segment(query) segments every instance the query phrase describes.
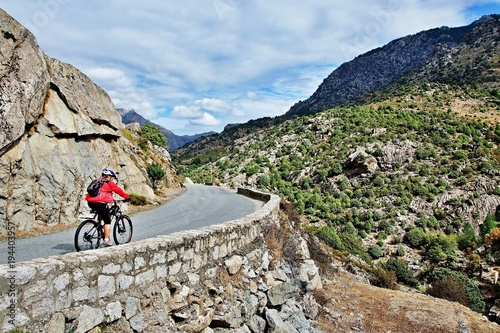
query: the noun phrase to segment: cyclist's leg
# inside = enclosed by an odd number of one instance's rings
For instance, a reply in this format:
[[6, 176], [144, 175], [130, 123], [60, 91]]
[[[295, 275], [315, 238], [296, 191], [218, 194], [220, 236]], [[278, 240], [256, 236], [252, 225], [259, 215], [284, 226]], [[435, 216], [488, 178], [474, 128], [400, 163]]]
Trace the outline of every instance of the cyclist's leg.
[[105, 203], [95, 203], [89, 202], [89, 207], [96, 211], [101, 219], [103, 220], [104, 224], [104, 244], [107, 245], [111, 245], [109, 235], [110, 237], [111, 223], [111, 219], [109, 215], [109, 209], [107, 204]]

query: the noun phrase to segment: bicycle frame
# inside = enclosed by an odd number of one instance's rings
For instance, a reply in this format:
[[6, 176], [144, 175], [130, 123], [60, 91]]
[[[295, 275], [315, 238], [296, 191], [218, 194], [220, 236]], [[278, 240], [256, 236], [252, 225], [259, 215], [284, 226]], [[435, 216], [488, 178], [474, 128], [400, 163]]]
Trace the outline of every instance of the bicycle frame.
[[[108, 209], [110, 213], [110, 218], [113, 219], [113, 217], [119, 217], [123, 215], [122, 210], [119, 204], [121, 202], [123, 202], [123, 200], [118, 200], [114, 199], [112, 204], [108, 204]], [[82, 215], [84, 214], [78, 216], [78, 220], [82, 221], [91, 219], [97, 221], [98, 223], [101, 219], [95, 211], [91, 209], [90, 212], [85, 215]]]
[[[75, 234], [75, 246], [78, 252], [84, 247], [83, 244], [91, 244], [91, 248], [96, 248], [99, 247], [101, 240], [104, 236], [104, 225], [100, 216], [93, 209], [89, 213], [80, 215], [78, 218], [81, 222]], [[112, 204], [108, 206], [111, 221], [114, 222], [113, 231], [113, 235], [116, 245], [130, 242], [133, 228], [131, 219], [127, 215], [123, 214], [120, 203], [124, 200], [113, 200]], [[87, 231], [81, 231], [87, 223], [92, 223], [93, 227]], [[93, 243], [92, 239], [95, 239], [95, 235], [92, 230], [96, 230], [98, 234], [96, 243], [96, 247], [93, 247], [92, 243]]]

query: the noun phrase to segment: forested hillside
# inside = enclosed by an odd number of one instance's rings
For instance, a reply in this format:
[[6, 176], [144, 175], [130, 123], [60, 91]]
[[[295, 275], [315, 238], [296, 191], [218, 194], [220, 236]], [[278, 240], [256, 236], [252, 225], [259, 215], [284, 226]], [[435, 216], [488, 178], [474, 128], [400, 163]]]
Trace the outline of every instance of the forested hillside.
[[351, 106], [339, 107], [281, 122], [271, 119], [261, 119], [207, 140], [193, 144], [173, 155], [180, 172], [198, 182], [207, 182], [231, 186], [250, 186], [278, 194], [285, 200], [290, 202], [301, 215], [304, 227], [346, 258], [356, 258], [355, 262], [369, 272], [371, 284], [394, 289], [397, 284], [416, 288], [431, 295], [459, 302], [478, 312], [487, 314], [495, 299], [500, 299], [500, 286], [495, 277], [500, 268], [500, 211], [496, 210], [500, 203], [500, 126], [497, 122], [500, 104], [499, 82], [500, 58], [498, 43], [499, 22], [497, 18], [474, 29], [459, 46], [438, 48], [428, 62], [397, 80], [352, 102]]

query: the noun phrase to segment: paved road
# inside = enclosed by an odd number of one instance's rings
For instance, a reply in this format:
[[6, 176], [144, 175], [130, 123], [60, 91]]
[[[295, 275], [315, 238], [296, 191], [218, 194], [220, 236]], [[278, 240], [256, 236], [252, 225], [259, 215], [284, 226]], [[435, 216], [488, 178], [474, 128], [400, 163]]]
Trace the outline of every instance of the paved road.
[[[131, 217], [133, 222], [134, 230], [132, 241], [136, 241], [180, 231], [200, 228], [204, 226], [212, 225], [240, 218], [254, 212], [263, 206], [263, 202], [250, 199], [220, 187], [188, 184], [186, 192], [156, 209], [135, 214]], [[15, 261], [18, 262], [55, 255], [59, 255], [75, 251], [73, 240], [76, 229], [67, 231], [25, 239], [18, 239], [15, 243]], [[7, 264], [7, 242], [0, 242], [0, 264]]]

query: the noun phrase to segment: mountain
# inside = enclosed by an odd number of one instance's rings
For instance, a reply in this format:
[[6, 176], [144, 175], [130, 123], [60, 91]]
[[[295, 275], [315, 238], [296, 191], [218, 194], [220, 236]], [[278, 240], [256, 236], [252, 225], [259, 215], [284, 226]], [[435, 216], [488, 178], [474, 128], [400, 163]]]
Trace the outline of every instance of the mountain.
[[[484, 78], [489, 82], [500, 82], [498, 72], [484, 66], [492, 66], [491, 57], [495, 55], [490, 49], [497, 47], [498, 25], [498, 14], [484, 16], [468, 26], [454, 28], [444, 27], [429, 30], [397, 39], [382, 47], [370, 51], [340, 66], [327, 77], [310, 98], [295, 104], [283, 115], [272, 118], [255, 119], [243, 124], [233, 124], [225, 128], [223, 132], [203, 138], [183, 147], [172, 157], [198, 155], [201, 151], [205, 152], [212, 151], [211, 156], [215, 150], [221, 151], [235, 141], [242, 138], [247, 134], [260, 128], [275, 125], [296, 116], [311, 114], [336, 106], [365, 103], [373, 99], [382, 98], [391, 91], [413, 82], [428, 82], [437, 81], [458, 84], [480, 83], [486, 88], [489, 84], [478, 82], [475, 77]], [[469, 50], [475, 43], [482, 45], [484, 54], [491, 55], [480, 68], [469, 57], [476, 57], [478, 51]], [[457, 50], [464, 50], [464, 55], [454, 55]], [[481, 69], [486, 72], [478, 73]], [[456, 58], [455, 61], [446, 60]], [[412, 80], [411, 75], [416, 76]], [[477, 57], [476, 62], [481, 60]]]
[[[336, 90], [325, 84], [294, 114], [283, 117], [258, 119], [231, 128], [218, 135], [200, 139], [176, 151], [172, 157], [182, 174], [197, 182], [208, 182], [225, 186], [251, 187], [278, 194], [295, 208], [305, 229], [331, 248], [337, 258], [358, 275], [359, 280], [381, 287], [407, 289], [458, 302], [499, 322], [500, 292], [498, 288], [498, 274], [500, 270], [500, 86], [500, 17], [492, 14], [463, 29], [438, 28], [419, 35], [418, 39], [405, 40], [405, 45], [426, 44], [424, 37], [431, 39], [428, 45], [435, 45], [420, 66], [409, 66], [398, 75], [392, 73], [386, 84], [371, 88], [372, 80], [387, 63], [384, 54], [396, 64], [407, 62], [408, 54], [418, 52], [419, 48], [404, 49], [400, 44], [405, 38], [387, 44], [397, 48], [389, 52], [387, 45], [359, 57], [372, 59], [373, 74], [365, 61], [358, 62], [359, 69], [351, 63], [327, 77], [346, 83], [355, 78], [367, 78], [368, 86], [354, 92], [341, 105], [320, 111], [333, 101], [339, 101]], [[435, 43], [440, 38], [446, 42]]]
[[169, 152], [172, 152], [188, 143], [196, 140], [201, 137], [217, 134], [216, 132], [207, 132], [199, 134], [193, 135], [187, 135], [179, 136], [175, 134], [171, 131], [146, 119], [139, 114], [133, 110], [128, 110], [122, 109], [117, 109], [118, 112], [122, 117], [123, 124], [138, 123], [142, 126], [146, 124], [153, 124], [158, 127], [163, 134], [164, 134], [168, 141]]
[[464, 38], [477, 26], [486, 21], [494, 20], [494, 15], [483, 18], [467, 26], [454, 28], [444, 27], [429, 30], [394, 40], [386, 45], [363, 54], [353, 60], [343, 64], [331, 73], [321, 84], [311, 97], [304, 101], [300, 101], [291, 107], [287, 114], [288, 116], [309, 114], [337, 106], [349, 104], [357, 97], [386, 85], [408, 72], [424, 65], [432, 58], [438, 47], [443, 48], [453, 48], [464, 42]]

